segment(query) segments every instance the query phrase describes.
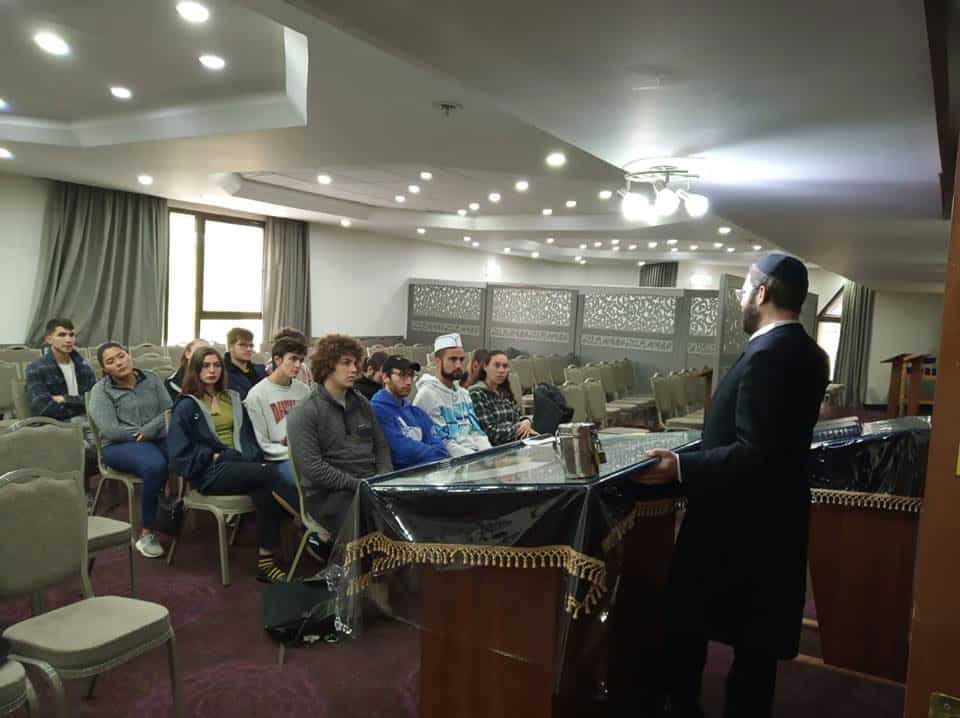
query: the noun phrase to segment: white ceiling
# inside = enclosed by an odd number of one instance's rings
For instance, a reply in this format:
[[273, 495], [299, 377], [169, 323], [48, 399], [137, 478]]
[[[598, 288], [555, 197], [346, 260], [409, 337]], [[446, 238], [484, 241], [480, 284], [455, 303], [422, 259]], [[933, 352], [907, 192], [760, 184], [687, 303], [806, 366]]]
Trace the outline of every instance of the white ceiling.
[[[947, 226], [938, 216], [938, 153], [922, 6], [878, 0], [866, 20], [860, 3], [769, 4], [756, 0], [720, 4], [697, 0], [583, 3], [531, 0], [521, 3], [422, 0], [416, 4], [358, 3], [345, 0], [249, 0], [209, 3], [213, 18], [203, 30], [185, 24], [173, 13], [174, 0], [101, 0], [94, 2], [5, 0], [0, 7], [0, 62], [21, 72], [0, 74], [0, 95], [35, 116], [63, 119], [100, 114], [117, 104], [104, 89], [115, 81], [132, 87], [141, 109], [189, 105], [290, 83], [291, 71], [280, 26], [304, 35], [309, 46], [309, 76], [301, 120], [283, 119], [255, 127], [226, 122], [162, 141], [128, 141], [89, 149], [11, 140], [0, 117], [0, 144], [17, 153], [0, 170], [137, 190], [136, 175], [146, 171], [157, 179], [151, 191], [172, 199], [334, 223], [345, 217], [376, 231], [454, 244], [468, 233], [488, 251], [540, 251], [543, 258], [567, 261], [582, 241], [596, 262], [686, 258], [742, 263], [752, 243], [781, 247], [829, 269], [878, 286], [920, 289], [943, 283]], [[624, 222], [614, 201], [596, 199], [600, 188], [616, 189], [628, 160], [661, 155], [697, 156], [703, 177], [695, 186], [714, 202], [707, 219], [649, 226]], [[42, 55], [29, 40], [39, 22], [60, 30], [78, 51], [63, 61]], [[208, 37], [231, 62], [223, 73], [205, 74], [190, 55]], [[562, 149], [570, 160], [563, 170], [547, 170], [543, 157]], [[629, 258], [611, 250], [612, 237], [641, 245]], [[447, 118], [434, 107], [437, 101], [459, 101], [464, 108]], [[392, 197], [412, 182], [423, 187], [399, 206]], [[710, 249], [715, 240], [735, 243], [736, 257]], [[482, 209], [462, 219], [454, 212], [475, 199]], [[686, 252], [666, 253], [666, 238], [677, 238]], [[526, 196], [512, 190], [519, 177], [532, 183]], [[720, 223], [735, 227], [729, 238], [716, 236]], [[334, 176], [331, 186], [315, 183], [320, 171]], [[431, 183], [416, 179], [421, 168], [435, 173]], [[493, 189], [504, 197], [497, 206], [486, 199]]]

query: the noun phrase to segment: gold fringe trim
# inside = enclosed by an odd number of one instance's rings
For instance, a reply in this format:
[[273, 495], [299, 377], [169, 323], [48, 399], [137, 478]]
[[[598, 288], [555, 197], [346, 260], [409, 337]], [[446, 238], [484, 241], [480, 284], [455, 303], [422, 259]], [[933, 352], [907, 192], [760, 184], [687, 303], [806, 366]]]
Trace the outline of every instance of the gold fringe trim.
[[686, 508], [686, 500], [682, 498], [666, 499], [650, 502], [637, 502], [632, 509], [625, 517], [615, 524], [602, 543], [603, 554], [609, 554], [623, 539], [628, 532], [633, 529], [638, 519], [658, 517], [676, 513]]
[[603, 561], [580, 553], [565, 544], [534, 547], [517, 547], [431, 543], [413, 543], [394, 540], [377, 531], [346, 544], [344, 555], [344, 572], [366, 557], [373, 557], [371, 570], [350, 579], [347, 586], [347, 594], [351, 596], [361, 593], [368, 587], [373, 574], [411, 564], [447, 565], [458, 562], [468, 566], [490, 566], [508, 568], [560, 568], [573, 577], [587, 581], [590, 585], [582, 602], [571, 594], [566, 597], [565, 610], [577, 618], [581, 612], [589, 613], [606, 591], [606, 567]]
[[813, 489], [812, 494], [812, 503], [818, 504], [889, 511], [895, 511], [911, 513], [919, 513], [923, 506], [923, 499], [918, 497], [906, 497], [889, 494], [820, 489]]

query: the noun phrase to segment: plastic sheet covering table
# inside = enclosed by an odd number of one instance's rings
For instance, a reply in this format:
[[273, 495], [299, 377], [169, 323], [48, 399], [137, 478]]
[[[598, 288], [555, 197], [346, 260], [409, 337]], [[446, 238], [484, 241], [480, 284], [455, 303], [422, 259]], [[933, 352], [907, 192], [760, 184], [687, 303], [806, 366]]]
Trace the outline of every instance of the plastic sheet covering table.
[[830, 664], [898, 681], [905, 681], [917, 533], [926, 471], [930, 429], [930, 417], [903, 417], [864, 424], [861, 437], [818, 443], [811, 448], [810, 471], [813, 498], [809, 558], [824, 662]]
[[[672, 551], [676, 510], [682, 506], [674, 487], [642, 487], [631, 479], [654, 463], [642, 453], [653, 446], [680, 449], [699, 438], [698, 432], [604, 436], [605, 462], [598, 477], [567, 480], [551, 443], [513, 444], [477, 454], [370, 479], [361, 483], [334, 551], [331, 571], [339, 573], [338, 620], [341, 631], [358, 637], [367, 623], [383, 616], [407, 623], [418, 631], [420, 646], [420, 716], [576, 716], [607, 697], [611, 678], [608, 669], [625, 647], [610, 636], [620, 627], [634, 637], [644, 630], [643, 621], [658, 623], [656, 610]], [[633, 641], [621, 660], [655, 662], [658, 625], [649, 625], [650, 649]]]

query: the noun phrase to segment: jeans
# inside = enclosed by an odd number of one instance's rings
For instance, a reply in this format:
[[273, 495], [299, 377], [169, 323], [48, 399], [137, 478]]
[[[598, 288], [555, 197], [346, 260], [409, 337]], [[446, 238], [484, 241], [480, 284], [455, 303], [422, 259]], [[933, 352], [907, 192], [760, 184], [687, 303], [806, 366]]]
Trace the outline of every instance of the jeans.
[[158, 498], [167, 480], [168, 474], [167, 443], [163, 438], [152, 442], [146, 441], [141, 442], [133, 441], [109, 444], [102, 448], [103, 462], [112, 468], [139, 476], [142, 480], [141, 501], [141, 512], [143, 527], [152, 531], [156, 521]]
[[299, 496], [297, 491], [293, 468], [291, 460], [270, 463], [275, 467], [280, 474], [285, 486], [286, 493], [282, 495], [285, 501], [292, 499], [290, 506], [295, 512], [299, 513], [300, 508], [299, 503]]
[[273, 464], [241, 461], [229, 461], [212, 464], [205, 472], [200, 481], [193, 483], [199, 485], [202, 494], [213, 495], [248, 494], [254, 503], [257, 511], [257, 539], [259, 547], [271, 551], [279, 547], [280, 539], [280, 526], [286, 512], [273, 497], [274, 492], [289, 502], [290, 498], [290, 487]]

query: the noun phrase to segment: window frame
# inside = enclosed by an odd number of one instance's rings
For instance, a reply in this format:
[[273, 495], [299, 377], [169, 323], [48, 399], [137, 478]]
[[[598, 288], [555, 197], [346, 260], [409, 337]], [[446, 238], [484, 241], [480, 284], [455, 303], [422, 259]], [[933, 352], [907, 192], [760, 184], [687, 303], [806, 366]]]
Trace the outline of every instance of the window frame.
[[827, 310], [842, 296], [844, 289], [842, 286], [825, 305], [823, 309], [818, 313], [817, 320], [818, 326], [820, 322], [841, 323], [842, 321], [842, 316], [838, 317], [826, 314]]

